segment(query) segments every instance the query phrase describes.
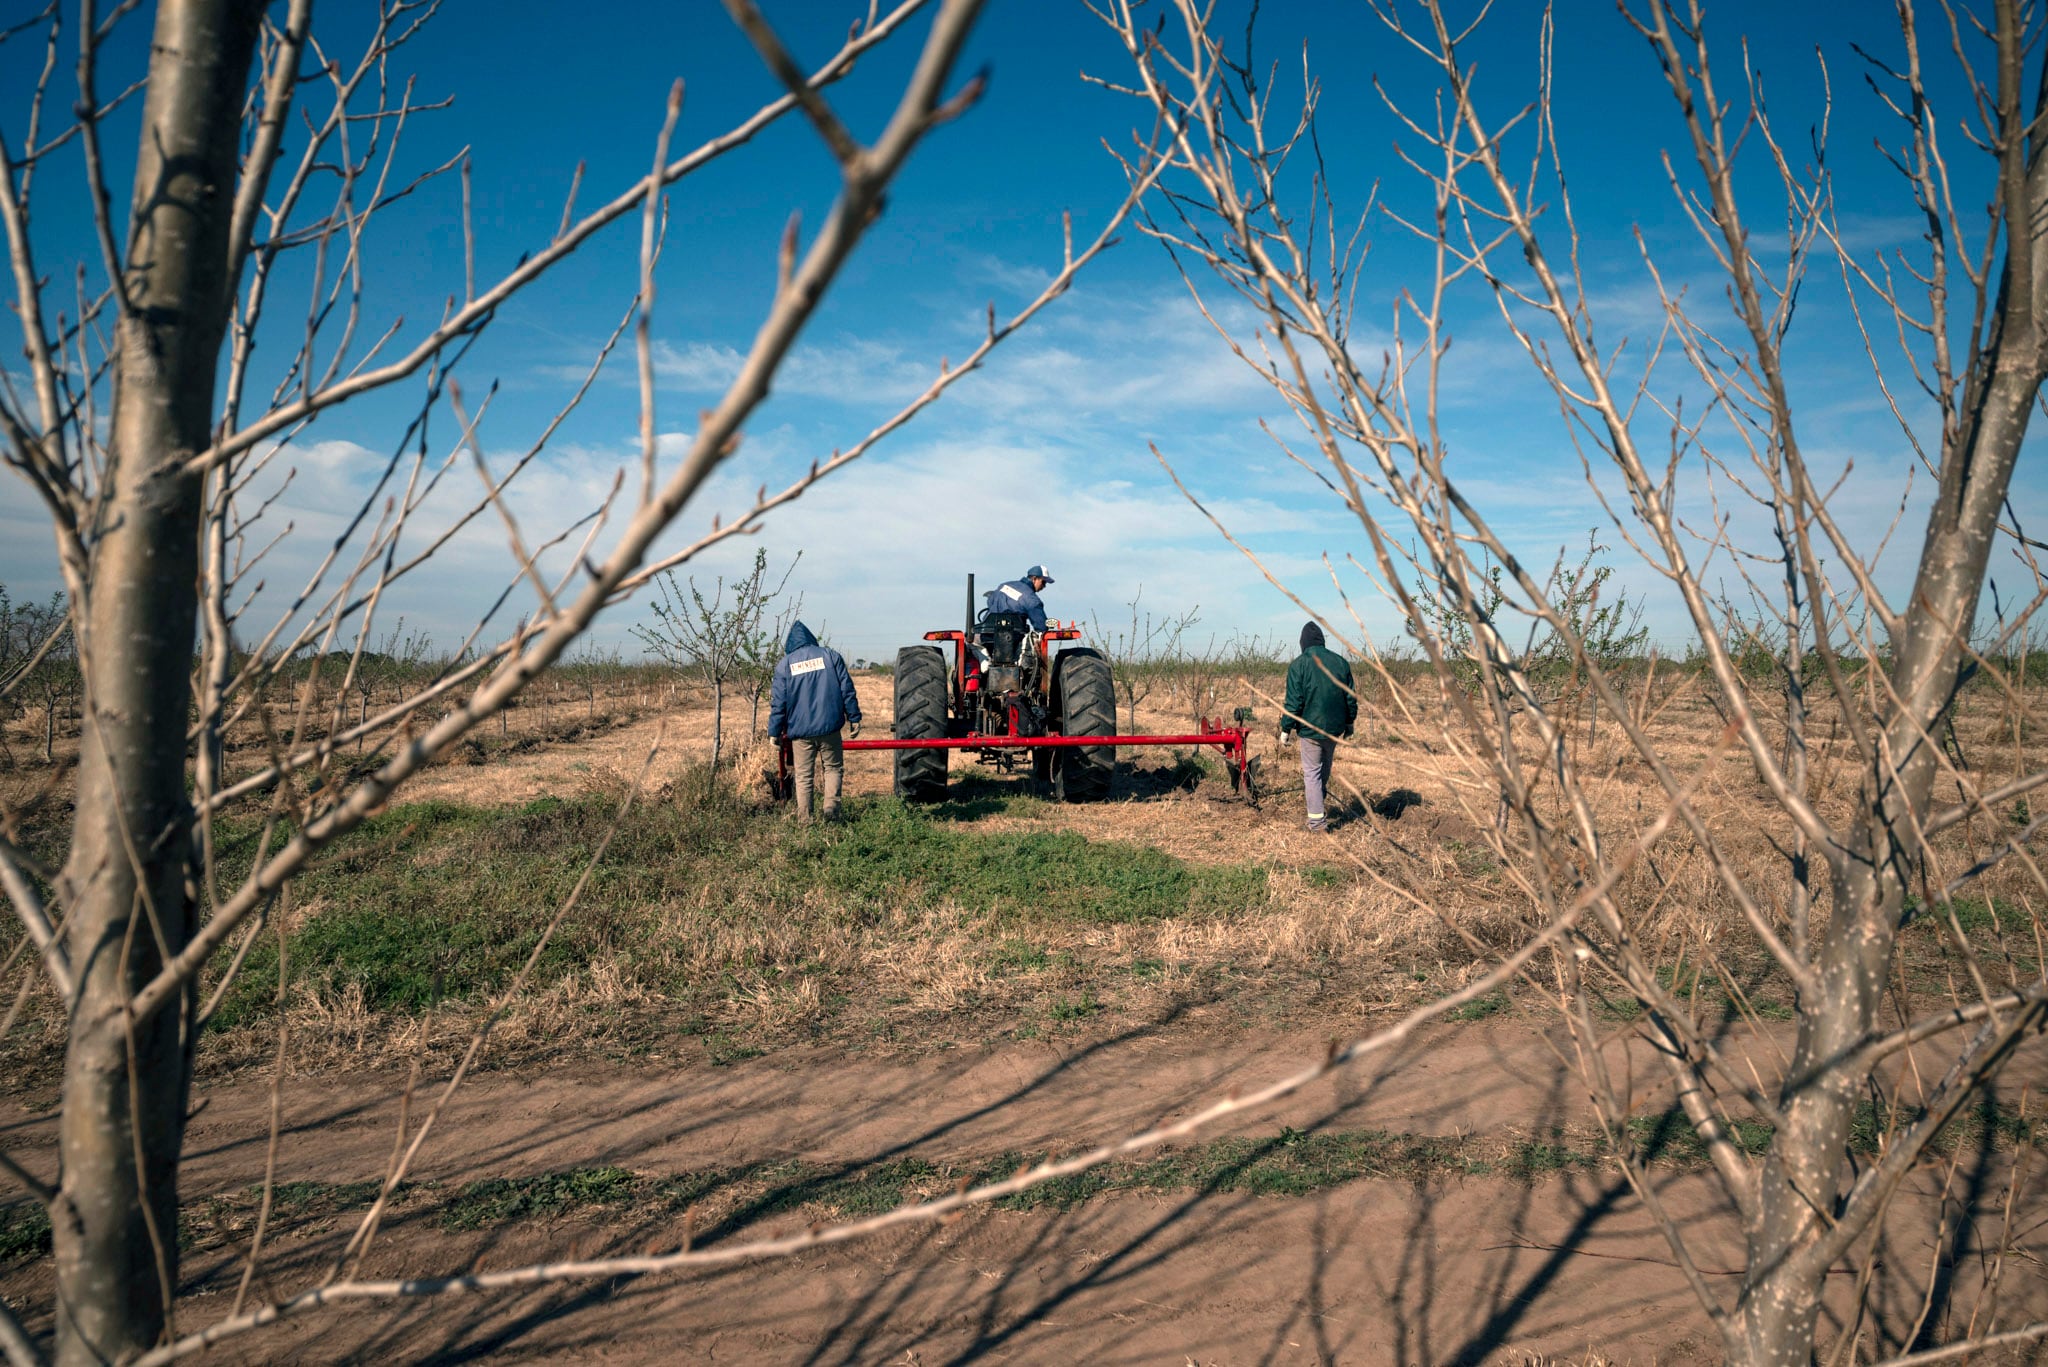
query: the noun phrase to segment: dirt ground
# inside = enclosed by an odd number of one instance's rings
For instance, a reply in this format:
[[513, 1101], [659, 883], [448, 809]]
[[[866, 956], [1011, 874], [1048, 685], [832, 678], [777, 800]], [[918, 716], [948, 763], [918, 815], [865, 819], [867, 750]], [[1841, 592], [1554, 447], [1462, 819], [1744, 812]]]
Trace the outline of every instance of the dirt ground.
[[[1204, 784], [1205, 801], [1171, 804], [1169, 816], [1161, 810], [1160, 792], [1130, 792], [1129, 770], [1169, 766], [1178, 752], [1168, 748], [1123, 749], [1118, 756], [1126, 772], [1121, 800], [1061, 809], [1062, 826], [1092, 838], [1137, 840], [1186, 859], [1209, 862], [1276, 859], [1284, 863], [1332, 857], [1323, 837], [1304, 831], [1298, 754], [1276, 736], [1278, 709], [1263, 707], [1251, 729], [1254, 772], [1263, 794], [1257, 807], [1215, 799], [1229, 795], [1218, 751], [1205, 748], [1218, 777]], [[441, 764], [406, 784], [405, 799], [510, 805], [575, 791], [583, 786], [635, 779], [646, 766], [645, 789], [658, 794], [689, 766], [709, 758], [712, 714], [706, 706], [635, 720], [565, 745], [545, 745], [492, 758], [488, 765]], [[1376, 799], [1419, 782], [1412, 753], [1382, 742], [1339, 747], [1330, 786], [1333, 800]], [[887, 795], [893, 790], [892, 756], [888, 751], [850, 751], [845, 756], [844, 791], [850, 795]], [[893, 722], [893, 682], [888, 676], [860, 673], [855, 680], [864, 715], [864, 738], [887, 737]], [[757, 783], [776, 765], [775, 753], [767, 744], [733, 740], [746, 734], [748, 717], [728, 703], [726, 747], [739, 753], [737, 771]], [[1136, 719], [1141, 734], [1183, 734], [1195, 729], [1189, 717], [1157, 695], [1141, 704]], [[949, 770], [952, 781], [996, 772], [956, 753]], [[1441, 806], [1417, 814], [1416, 826], [1459, 822], [1458, 814]], [[1119, 726], [1130, 719], [1119, 705]]]
[[[1295, 1196], [1233, 1190], [1117, 1191], [1057, 1208], [992, 1210], [793, 1258], [708, 1272], [321, 1310], [213, 1349], [216, 1362], [1284, 1363], [1685, 1362], [1716, 1358], [1714, 1332], [1637, 1195], [1608, 1163], [1523, 1178], [1446, 1172], [1368, 1175]], [[1073, 1152], [1297, 1069], [1373, 1018], [1363, 1004], [1334, 1007], [1309, 1030], [1258, 1028], [1201, 1009], [1138, 1023], [1105, 1019], [1037, 1040], [974, 1040], [949, 1048], [939, 1027], [908, 1052], [793, 1047], [730, 1065], [596, 1066], [586, 1052], [480, 1075], [465, 1086], [425, 1149], [415, 1179], [443, 1186], [609, 1165], [654, 1177], [791, 1161], [832, 1173], [914, 1156], [959, 1169], [1014, 1151]], [[1594, 1118], [1543, 1017], [1518, 1009], [1430, 1028], [1397, 1055], [1339, 1072], [1221, 1132], [1253, 1137], [1367, 1128], [1444, 1138], [1483, 1154], [1515, 1142], [1591, 1134]], [[1329, 836], [1302, 830], [1298, 777], [1267, 721], [1255, 742], [1270, 792], [1255, 809], [1206, 780], [1198, 793], [1150, 792], [1057, 813], [1064, 830], [1157, 847], [1188, 861], [1306, 868], [1382, 840], [1455, 876], [1473, 828], [1443, 791], [1392, 827], [1360, 815]], [[1993, 1146], [1926, 1165], [1894, 1205], [1901, 1245], [1882, 1249], [1865, 1304], [1892, 1341], [1910, 1342], [1930, 1275], [1937, 1285], [1927, 1335], [1959, 1333], [2000, 1236], [2014, 1152]], [[656, 796], [710, 749], [706, 710], [632, 716], [557, 743], [541, 737], [477, 764], [443, 763], [406, 788], [406, 799], [496, 805], [619, 785], [659, 746], [647, 783]], [[395, 1278], [678, 1246], [685, 1235], [675, 1210], [579, 1210], [460, 1230], [400, 1207], [385, 1225], [361, 1274]], [[420, 1115], [402, 1068], [378, 1067], [291, 1076], [283, 1092], [277, 1181], [343, 1184], [380, 1179], [402, 1124]], [[198, 1086], [181, 1197], [189, 1207], [263, 1182], [271, 1089], [261, 1070], [241, 1070]], [[1726, 1295], [1743, 1252], [1705, 1171], [1676, 1164], [1655, 1170], [1660, 1202], [1692, 1230], [1705, 1279]], [[321, 1277], [356, 1224], [344, 1213], [290, 1224], [277, 1235], [254, 1295], [285, 1295]], [[1413, 742], [1383, 721], [1339, 756], [1336, 788], [1371, 801], [1422, 781]], [[2000, 1324], [2048, 1316], [2048, 1227], [2015, 1218]], [[187, 1256], [183, 1330], [227, 1314], [241, 1270], [232, 1231]], [[54, 1162], [54, 1095], [33, 1087], [0, 1097], [0, 1147], [45, 1176]], [[0, 1260], [0, 1296], [48, 1331], [48, 1259]], [[2048, 1049], [2029, 1044], [1999, 1083], [2001, 1103], [2021, 1107], [2048, 1082]], [[847, 756], [853, 794], [890, 790], [887, 753]], [[870, 734], [887, 734], [890, 681], [859, 679]], [[797, 1231], [814, 1216], [789, 1210], [704, 1239]], [[1786, 1025], [1729, 1040], [1733, 1056], [1782, 1050]], [[2043, 1208], [2040, 1164], [2018, 1173], [2017, 1213]], [[1831, 1283], [1831, 1323], [1856, 1301], [1857, 1279], [1846, 1265]], [[1180, 729], [1186, 721], [1159, 702], [1139, 713], [1141, 730]], [[742, 757], [746, 775], [773, 763], [765, 747]], [[1965, 1253], [1936, 1240], [1937, 1230], [1964, 1231]], [[1659, 1111], [1670, 1098], [1646, 1090], [1640, 1108]]]
[[[772, 1263], [639, 1281], [322, 1311], [216, 1352], [224, 1362], [520, 1361], [1438, 1363], [1588, 1356], [1619, 1362], [1712, 1360], [1713, 1333], [1639, 1201], [1611, 1170], [1522, 1182], [1464, 1178], [1354, 1181], [1300, 1198], [1220, 1193], [1096, 1199], [1059, 1212], [978, 1211], [956, 1222]], [[588, 1077], [553, 1071], [478, 1079], [446, 1115], [420, 1176], [448, 1183], [606, 1162], [653, 1174], [792, 1157], [845, 1167], [908, 1155], [966, 1156], [1111, 1138], [1300, 1065], [1316, 1041], [1270, 1037], [1206, 1043], [1126, 1035], [1055, 1047], [984, 1050], [898, 1062], [789, 1054], [732, 1068]], [[1336, 1074], [1241, 1120], [1239, 1133], [1377, 1126], [1483, 1142], [1512, 1126], [1583, 1124], [1585, 1107], [1548, 1043], [1521, 1018], [1440, 1027], [1384, 1061]], [[656, 1222], [570, 1217], [460, 1234], [400, 1217], [381, 1235], [364, 1275], [394, 1277], [676, 1246], [674, 1216]], [[368, 1181], [383, 1173], [398, 1120], [403, 1077], [331, 1078], [287, 1093], [278, 1180]], [[191, 1136], [187, 1201], [261, 1181], [268, 1087], [252, 1080], [202, 1092]], [[1739, 1245], [1702, 1173], [1662, 1174], [1658, 1196], [1696, 1235], [1695, 1251], [1711, 1277], [1739, 1264]], [[267, 1276], [290, 1287], [333, 1257], [352, 1220], [298, 1229], [277, 1246]], [[187, 1314], [200, 1323], [226, 1310], [240, 1266], [224, 1247], [189, 1259]], [[0, 1139], [35, 1167], [48, 1169], [53, 1121], [15, 1106], [0, 1114]], [[1874, 1297], [1909, 1324], [1932, 1250], [1908, 1246]], [[11, 1304], [41, 1304], [48, 1272], [30, 1265], [0, 1280]], [[1945, 1175], [1937, 1166], [1916, 1179], [1901, 1216], [1934, 1213]], [[2048, 1302], [2037, 1279], [2007, 1297], [2008, 1317], [2036, 1318]], [[2001, 1084], [2039, 1092], [2048, 1059], [2033, 1050]], [[1965, 1304], [1981, 1268], [1956, 1264], [1949, 1294]], [[2048, 1251], [2034, 1230], [2018, 1246], [2028, 1260]], [[802, 1220], [785, 1217], [751, 1233], [792, 1231]], [[1845, 1275], [1831, 1307], [1838, 1314], [1854, 1292]]]

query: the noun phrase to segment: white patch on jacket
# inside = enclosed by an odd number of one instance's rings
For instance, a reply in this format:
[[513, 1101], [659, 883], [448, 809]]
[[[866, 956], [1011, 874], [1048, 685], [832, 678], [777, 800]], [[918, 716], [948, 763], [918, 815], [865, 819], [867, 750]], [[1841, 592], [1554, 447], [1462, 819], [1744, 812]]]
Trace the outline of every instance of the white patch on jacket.
[[826, 659], [821, 656], [803, 661], [792, 663], [790, 669], [792, 675], [822, 672], [826, 666]]

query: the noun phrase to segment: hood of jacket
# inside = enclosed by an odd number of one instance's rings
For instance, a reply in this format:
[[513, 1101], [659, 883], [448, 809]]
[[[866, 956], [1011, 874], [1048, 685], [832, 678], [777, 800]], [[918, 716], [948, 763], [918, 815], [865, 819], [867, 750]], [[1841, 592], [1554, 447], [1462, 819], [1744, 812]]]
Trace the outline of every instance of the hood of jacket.
[[800, 620], [792, 625], [784, 641], [784, 653], [792, 653], [800, 649], [816, 645], [817, 641], [810, 629]]
[[1303, 627], [1299, 640], [1300, 646], [1304, 649], [1317, 646], [1323, 646], [1325, 642], [1324, 634], [1317, 624], [1310, 622]]

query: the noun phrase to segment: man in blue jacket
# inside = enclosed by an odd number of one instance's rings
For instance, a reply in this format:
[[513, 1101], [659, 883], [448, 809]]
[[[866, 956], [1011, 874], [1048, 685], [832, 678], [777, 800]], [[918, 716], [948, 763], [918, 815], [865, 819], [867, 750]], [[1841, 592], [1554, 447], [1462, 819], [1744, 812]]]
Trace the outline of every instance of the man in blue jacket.
[[792, 625], [785, 641], [785, 655], [777, 662], [772, 677], [768, 734], [778, 743], [787, 738], [792, 744], [797, 819], [810, 819], [814, 779], [822, 788], [823, 816], [828, 820], [838, 819], [843, 776], [842, 724], [849, 725], [851, 735], [857, 738], [862, 717], [856, 690], [841, 654], [821, 644], [801, 620]]
[[1033, 565], [1021, 579], [1007, 582], [985, 594], [988, 612], [1021, 612], [1027, 616], [1032, 631], [1041, 632], [1046, 631], [1047, 619], [1043, 603], [1039, 595], [1044, 588], [1055, 582], [1043, 565]]

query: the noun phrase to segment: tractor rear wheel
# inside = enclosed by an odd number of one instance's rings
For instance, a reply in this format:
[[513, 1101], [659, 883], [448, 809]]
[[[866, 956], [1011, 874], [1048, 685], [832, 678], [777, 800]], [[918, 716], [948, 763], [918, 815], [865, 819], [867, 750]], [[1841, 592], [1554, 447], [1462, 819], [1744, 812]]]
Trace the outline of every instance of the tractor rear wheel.
[[[894, 674], [894, 736], [898, 739], [941, 739], [946, 735], [948, 704], [947, 666], [941, 650], [930, 646], [915, 646], [899, 649]], [[894, 751], [894, 789], [896, 796], [907, 802], [938, 802], [945, 798], [949, 752], [937, 748]]]
[[[1055, 696], [1061, 736], [1110, 736], [1115, 734], [1116, 706], [1109, 663], [1096, 651], [1083, 647], [1061, 651], [1056, 661]], [[1098, 801], [1108, 797], [1115, 765], [1115, 748], [1109, 747], [1054, 748], [1051, 769], [1054, 798], [1065, 802]]]

